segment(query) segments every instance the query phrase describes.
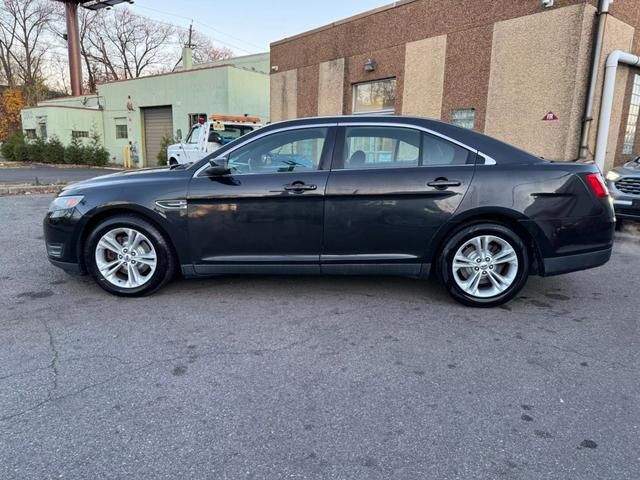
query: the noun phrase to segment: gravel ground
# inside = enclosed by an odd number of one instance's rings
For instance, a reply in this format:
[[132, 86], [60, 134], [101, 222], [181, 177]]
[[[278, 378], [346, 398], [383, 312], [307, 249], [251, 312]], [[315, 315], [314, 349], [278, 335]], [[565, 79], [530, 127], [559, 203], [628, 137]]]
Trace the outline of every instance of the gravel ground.
[[639, 242], [630, 235], [620, 237], [612, 261], [600, 269], [545, 279], [533, 277], [519, 298], [505, 307], [491, 310], [473, 310], [454, 304], [439, 286], [425, 281], [391, 278], [234, 277], [192, 281], [178, 280], [151, 298], [127, 300], [109, 296], [87, 279], [69, 276], [47, 263], [40, 224], [50, 196], [0, 197], [0, 339], [0, 478], [5, 479], [178, 479], [326, 478], [331, 479], [640, 479], [640, 409], [638, 295]]

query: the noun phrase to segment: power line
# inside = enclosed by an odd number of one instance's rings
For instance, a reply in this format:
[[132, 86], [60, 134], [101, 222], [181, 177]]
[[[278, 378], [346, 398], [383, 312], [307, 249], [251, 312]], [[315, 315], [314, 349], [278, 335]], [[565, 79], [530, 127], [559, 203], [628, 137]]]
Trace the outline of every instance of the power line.
[[[240, 38], [214, 28], [204, 23], [194, 19], [184, 16], [148, 7], [146, 7], [136, 4], [136, 8], [139, 8], [150, 11], [173, 17], [183, 18], [199, 25], [203, 28], [219, 34], [223, 35], [257, 49], [260, 51], [264, 51], [264, 48]], [[247, 53], [253, 53], [246, 50], [230, 44], [226, 43], [226, 44], [235, 48], [243, 51]], [[216, 39], [218, 42], [225, 43], [222, 40]]]

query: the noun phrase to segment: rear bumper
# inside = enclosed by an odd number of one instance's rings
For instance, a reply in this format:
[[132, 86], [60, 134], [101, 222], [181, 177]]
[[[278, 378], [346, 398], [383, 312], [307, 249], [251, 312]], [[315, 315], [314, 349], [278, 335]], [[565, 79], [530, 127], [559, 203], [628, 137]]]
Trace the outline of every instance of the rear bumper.
[[591, 252], [544, 259], [544, 276], [551, 276], [599, 267], [603, 265], [609, 261], [612, 254], [612, 248]]

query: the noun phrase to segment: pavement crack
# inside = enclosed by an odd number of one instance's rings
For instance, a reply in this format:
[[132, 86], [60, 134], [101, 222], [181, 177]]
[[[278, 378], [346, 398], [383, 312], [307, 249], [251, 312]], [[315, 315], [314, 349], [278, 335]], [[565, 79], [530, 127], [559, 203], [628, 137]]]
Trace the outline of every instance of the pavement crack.
[[52, 356], [49, 366], [53, 374], [52, 384], [53, 384], [48, 394], [48, 398], [51, 399], [54, 393], [58, 387], [58, 378], [59, 374], [58, 369], [59, 357], [59, 353], [57, 349], [54, 337], [51, 329], [49, 325], [46, 320], [42, 319], [40, 320], [46, 331], [48, 336], [49, 344], [49, 349], [51, 350]]

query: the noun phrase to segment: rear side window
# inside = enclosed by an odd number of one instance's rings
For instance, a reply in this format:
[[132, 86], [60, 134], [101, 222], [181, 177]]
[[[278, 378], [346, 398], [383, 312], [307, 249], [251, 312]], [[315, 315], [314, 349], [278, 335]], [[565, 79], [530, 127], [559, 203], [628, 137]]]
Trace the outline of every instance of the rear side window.
[[469, 152], [465, 149], [457, 145], [440, 138], [428, 134], [424, 134], [423, 139], [423, 146], [422, 165], [426, 166], [447, 165], [463, 165], [469, 162]]
[[389, 127], [346, 127], [345, 132], [345, 143], [343, 163], [343, 168], [348, 169], [390, 168], [413, 167], [419, 166], [420, 160], [420, 152], [421, 132], [412, 129]]
[[345, 127], [345, 143], [341, 167], [345, 169], [369, 169], [429, 166], [463, 165], [469, 163], [470, 155], [466, 149], [439, 137], [409, 128], [397, 127], [365, 127]]

